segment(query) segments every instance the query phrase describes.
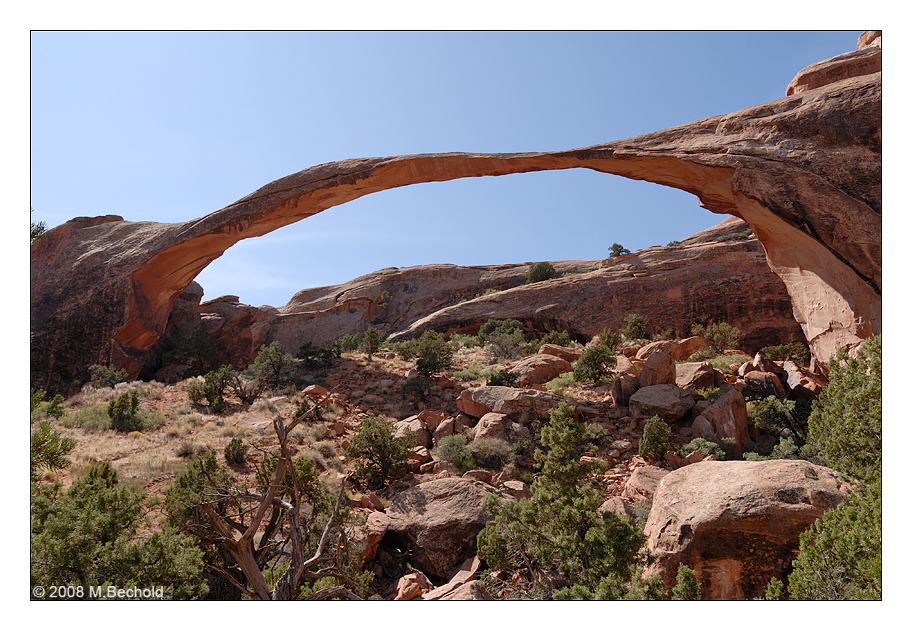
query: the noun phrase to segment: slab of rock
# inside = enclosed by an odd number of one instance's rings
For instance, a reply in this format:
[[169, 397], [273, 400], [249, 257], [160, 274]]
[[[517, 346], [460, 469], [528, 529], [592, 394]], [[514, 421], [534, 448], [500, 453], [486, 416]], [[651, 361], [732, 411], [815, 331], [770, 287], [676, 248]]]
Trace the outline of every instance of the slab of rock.
[[[446, 600], [450, 599], [459, 600], [490, 599], [490, 597], [486, 598], [470, 598], [477, 590], [470, 588], [466, 591], [458, 591], [467, 583], [473, 581], [481, 567], [481, 562], [476, 555], [465, 562], [456, 572], [445, 585], [436, 588], [416, 598], [418, 600]], [[455, 598], [447, 598], [458, 595], [462, 596]]]
[[537, 384], [544, 384], [564, 373], [573, 371], [569, 361], [555, 355], [541, 353], [513, 361], [506, 365], [506, 370], [519, 374], [514, 385], [518, 387], [526, 387]]
[[568, 347], [552, 344], [543, 344], [539, 349], [539, 354], [546, 354], [556, 356], [568, 362], [572, 363], [579, 359], [582, 354], [583, 350], [582, 348], [576, 348]]
[[613, 380], [610, 389], [610, 394], [616, 406], [627, 407], [631, 396], [639, 389], [639, 378], [631, 374], [621, 374]]
[[652, 502], [656, 489], [661, 481], [670, 471], [653, 466], [647, 465], [648, 466], [637, 467], [631, 474], [626, 483], [622, 496], [632, 502], [639, 502], [648, 503]]
[[736, 390], [732, 389], [703, 411], [700, 417], [693, 422], [692, 429], [695, 435], [704, 435], [704, 425], [701, 421], [698, 431], [698, 422], [702, 417], [711, 425], [712, 431], [718, 439], [727, 438], [734, 438], [736, 445], [736, 457], [740, 458], [743, 454], [744, 443], [749, 439], [749, 422], [746, 403], [741, 393]]
[[567, 399], [543, 391], [532, 389], [522, 389], [503, 386], [482, 386], [464, 390], [457, 399], [457, 407], [466, 414], [475, 415], [482, 412], [477, 416], [481, 417], [490, 412], [497, 412], [505, 415], [515, 422], [525, 425], [536, 419], [547, 419], [551, 410]]
[[418, 441], [416, 446], [428, 448], [432, 446], [432, 438], [424, 423], [418, 415], [414, 415], [393, 424], [393, 432], [395, 437], [400, 439], [405, 437], [407, 429], [415, 432]]
[[677, 364], [675, 368], [676, 372], [675, 384], [684, 389], [709, 389], [714, 387], [715, 383], [715, 373], [713, 367], [707, 362], [692, 362]]
[[679, 562], [693, 568], [702, 586], [702, 598], [709, 600], [744, 600], [764, 595], [770, 578], [784, 579], [792, 561], [797, 556], [799, 535], [827, 510], [847, 499], [848, 488], [835, 471], [800, 460], [742, 461], [704, 461], [668, 473], [657, 487], [645, 529], [647, 552], [656, 559], [650, 571], [661, 574], [669, 591], [674, 586]]
[[[662, 350], [653, 350], [648, 356], [643, 367], [640, 370], [639, 378], [640, 388], [645, 387], [663, 384], [674, 384], [676, 380], [676, 365], [672, 356], [668, 353]], [[647, 346], [639, 352], [641, 353]]]
[[419, 597], [425, 592], [430, 592], [434, 586], [426, 576], [421, 571], [417, 571], [405, 575], [398, 580], [396, 587], [396, 592], [393, 601], [405, 601], [415, 599]]
[[744, 375], [745, 384], [749, 384], [764, 396], [775, 396], [781, 399], [786, 397], [787, 393], [777, 375], [771, 372], [750, 371]]
[[686, 390], [682, 389], [675, 385], [663, 384], [639, 388], [629, 399], [629, 410], [631, 415], [639, 419], [647, 419], [657, 415], [668, 423], [681, 420], [688, 416], [695, 403], [693, 396]]
[[507, 415], [494, 412], [490, 412], [481, 418], [475, 427], [474, 439], [477, 440], [485, 437], [501, 439], [511, 443], [521, 442], [532, 437], [528, 428], [518, 423], [513, 422]]
[[785, 374], [786, 382], [791, 394], [800, 399], [805, 400], [813, 400], [821, 393], [826, 384], [823, 380], [805, 370], [792, 361], [785, 361], [782, 366]]
[[410, 563], [430, 577], [447, 577], [450, 571], [476, 553], [476, 535], [492, 517], [484, 507], [484, 498], [491, 493], [499, 493], [495, 488], [474, 480], [462, 478], [442, 478], [419, 484], [394, 496], [386, 512], [390, 521], [387, 532], [399, 549], [404, 550]]

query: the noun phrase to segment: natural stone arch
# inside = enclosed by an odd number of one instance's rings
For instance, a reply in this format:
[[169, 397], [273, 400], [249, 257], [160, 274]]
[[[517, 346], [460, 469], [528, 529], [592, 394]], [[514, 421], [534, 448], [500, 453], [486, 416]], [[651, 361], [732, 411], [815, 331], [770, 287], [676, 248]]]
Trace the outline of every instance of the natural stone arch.
[[124, 222], [120, 217], [78, 218], [54, 229], [31, 246], [32, 385], [56, 391], [71, 391], [86, 379], [88, 364], [109, 362], [136, 377], [149, 351], [164, 330], [174, 301], [202, 269], [240, 239], [262, 235], [363, 195], [409, 184], [546, 170], [583, 168], [669, 186], [693, 193], [708, 211], [737, 216], [747, 221], [765, 248], [771, 269], [783, 279], [792, 299], [795, 314], [818, 361], [831, 357], [838, 348], [852, 348], [881, 330], [881, 113], [881, 74], [853, 78], [740, 111], [625, 140], [560, 152], [493, 154], [449, 153], [346, 160], [313, 167], [277, 180], [224, 209], [185, 223]]

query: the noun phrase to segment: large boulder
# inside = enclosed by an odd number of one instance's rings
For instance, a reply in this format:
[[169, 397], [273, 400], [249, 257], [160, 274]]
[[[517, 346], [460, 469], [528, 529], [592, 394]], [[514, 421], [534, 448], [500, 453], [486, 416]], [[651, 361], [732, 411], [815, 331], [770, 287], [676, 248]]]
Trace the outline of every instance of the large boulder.
[[546, 343], [541, 345], [539, 349], [539, 354], [544, 354], [556, 356], [568, 362], [572, 363], [579, 359], [582, 354], [583, 350], [582, 348], [575, 348]]
[[736, 390], [732, 389], [721, 397], [694, 420], [692, 427], [693, 434], [698, 434], [698, 425], [701, 429], [698, 435], [703, 435], [707, 422], [713, 429], [713, 433], [718, 439], [729, 438], [735, 439], [735, 449], [737, 458], [742, 456], [744, 446], [749, 437], [749, 422], [746, 403], [741, 393]]
[[622, 495], [625, 498], [633, 502], [651, 503], [658, 487], [661, 481], [670, 471], [653, 466], [648, 465], [646, 466], [638, 467], [632, 472], [625, 485]]
[[419, 484], [394, 496], [386, 512], [389, 519], [387, 536], [395, 546], [404, 551], [409, 562], [416, 568], [433, 578], [446, 578], [453, 569], [475, 554], [477, 533], [493, 518], [484, 507], [484, 499], [489, 494], [498, 492], [491, 486], [468, 478], [442, 478]]
[[521, 387], [544, 384], [564, 373], [572, 371], [572, 365], [567, 360], [555, 355], [539, 353], [511, 362], [506, 366], [506, 370], [519, 374], [514, 385]]
[[715, 383], [715, 373], [713, 367], [707, 362], [690, 362], [675, 365], [676, 377], [675, 383], [680, 387], [686, 389], [710, 389], [714, 387]]
[[505, 415], [515, 422], [525, 425], [536, 419], [547, 419], [551, 409], [556, 408], [565, 398], [535, 389], [524, 389], [501, 386], [483, 386], [465, 389], [456, 400], [457, 406], [465, 414], [481, 417], [490, 412], [497, 412]]
[[637, 376], [625, 373], [620, 375], [613, 380], [610, 389], [610, 394], [616, 406], [628, 407], [630, 398], [639, 388], [639, 379]]
[[716, 600], [742, 600], [763, 596], [771, 578], [784, 579], [797, 553], [800, 534], [825, 512], [846, 499], [849, 490], [836, 471], [800, 460], [753, 461], [702, 461], [666, 474], [657, 487], [645, 529], [647, 537], [646, 551], [656, 560], [649, 570], [660, 573], [668, 590], [674, 586], [679, 562], [693, 568], [702, 586], [702, 598]]
[[674, 385], [661, 384], [646, 387], [642, 387], [629, 397], [629, 410], [631, 415], [639, 419], [647, 419], [657, 415], [667, 422], [679, 421], [687, 417], [695, 402], [693, 394]]
[[667, 352], [660, 350], [653, 350], [649, 355], [640, 371], [639, 378], [641, 387], [653, 386], [663, 384], [674, 384], [676, 381], [676, 366], [674, 358]]
[[481, 418], [475, 427], [474, 439], [477, 440], [481, 438], [497, 438], [512, 443], [522, 442], [531, 438], [530, 430], [525, 426], [514, 422], [506, 415], [494, 412], [490, 412]]
[[774, 396], [780, 398], [785, 398], [787, 393], [780, 380], [776, 374], [771, 372], [750, 371], [744, 375], [743, 379], [745, 383], [753, 388], [763, 396]]

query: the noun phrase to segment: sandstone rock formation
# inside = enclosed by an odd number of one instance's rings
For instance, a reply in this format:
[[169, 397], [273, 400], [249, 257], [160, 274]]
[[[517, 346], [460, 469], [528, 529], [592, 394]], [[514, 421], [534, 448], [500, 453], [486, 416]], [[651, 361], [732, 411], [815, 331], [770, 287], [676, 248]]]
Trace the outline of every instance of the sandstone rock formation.
[[476, 552], [476, 535], [492, 517], [483, 507], [484, 498], [490, 493], [496, 493], [496, 489], [477, 481], [460, 478], [443, 478], [419, 484], [395, 496], [386, 512], [389, 519], [386, 536], [392, 539], [397, 546], [406, 553], [406, 557], [413, 566], [431, 577], [445, 577]]
[[657, 485], [652, 507], [645, 528], [648, 552], [656, 559], [653, 569], [661, 574], [668, 590], [673, 588], [679, 562], [693, 568], [703, 588], [702, 599], [750, 599], [764, 594], [771, 578], [785, 579], [790, 563], [797, 555], [799, 535], [827, 510], [845, 500], [849, 491], [835, 471], [803, 461], [774, 460], [758, 462], [738, 461], [704, 461], [667, 473]]
[[[127, 222], [116, 216], [75, 219], [53, 229], [31, 246], [32, 385], [52, 391], [71, 392], [85, 381], [90, 363], [109, 363], [136, 376], [165, 329], [175, 301], [201, 270], [237, 241], [261, 235], [366, 194], [408, 184], [553, 169], [584, 168], [679, 188], [695, 194], [708, 211], [738, 216], [747, 221], [763, 245], [771, 269], [785, 282], [795, 314], [818, 362], [832, 356], [839, 347], [853, 348], [881, 330], [881, 73], [869, 63], [865, 74], [848, 73], [846, 78], [724, 116], [716, 116], [658, 132], [580, 149], [539, 153], [487, 154], [454, 153], [346, 160], [313, 167], [271, 183], [226, 208], [185, 223]], [[648, 275], [628, 270], [632, 290], [642, 292]], [[879, 57], [880, 47], [870, 47], [863, 54]], [[546, 281], [556, 286], [573, 282], [572, 278]], [[637, 265], [646, 256], [634, 254], [628, 264]], [[603, 306], [610, 312], [613, 296]]]

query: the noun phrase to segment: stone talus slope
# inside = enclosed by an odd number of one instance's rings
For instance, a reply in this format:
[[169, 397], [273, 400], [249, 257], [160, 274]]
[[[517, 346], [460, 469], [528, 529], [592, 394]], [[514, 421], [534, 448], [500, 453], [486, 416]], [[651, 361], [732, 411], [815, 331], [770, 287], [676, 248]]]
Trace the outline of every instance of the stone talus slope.
[[204, 267], [241, 239], [258, 236], [372, 192], [415, 183], [566, 168], [584, 168], [678, 188], [693, 193], [708, 210], [744, 218], [763, 244], [771, 269], [784, 280], [798, 320], [817, 360], [825, 360], [842, 347], [853, 347], [881, 330], [881, 73], [852, 77], [724, 116], [718, 116], [634, 138], [565, 151], [538, 153], [484, 154], [450, 153], [346, 160], [313, 167], [277, 180], [222, 210], [182, 224], [119, 221], [117, 217], [72, 220], [31, 245], [32, 386], [69, 393], [86, 381], [88, 364], [110, 362], [136, 376], [165, 328], [174, 302]]

